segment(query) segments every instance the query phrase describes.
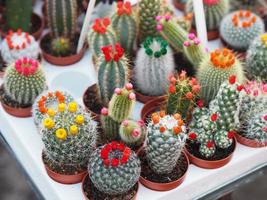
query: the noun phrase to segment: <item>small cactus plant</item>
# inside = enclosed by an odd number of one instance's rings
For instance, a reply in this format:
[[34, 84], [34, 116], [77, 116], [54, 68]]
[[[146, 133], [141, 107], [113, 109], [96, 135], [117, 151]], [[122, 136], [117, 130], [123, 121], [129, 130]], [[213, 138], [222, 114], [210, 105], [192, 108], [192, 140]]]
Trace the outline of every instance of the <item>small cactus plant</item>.
[[160, 37], [151, 38], [153, 37], [147, 37], [141, 47], [137, 54], [137, 56], [134, 71], [134, 78], [137, 89], [142, 93], [146, 95], [153, 96], [159, 96], [165, 94], [168, 86], [168, 76], [173, 73], [175, 69], [175, 65], [172, 50], [168, 47], [168, 43]]
[[128, 81], [129, 79], [129, 75], [128, 60], [124, 55], [124, 51], [119, 44], [116, 44], [115, 47], [111, 45], [103, 47], [102, 48], [103, 55], [100, 56], [97, 63], [98, 73], [98, 90], [100, 99], [103, 105], [107, 105], [109, 102], [114, 92], [115, 88], [120, 88], [124, 86]]
[[110, 19], [107, 16], [106, 18], [100, 19], [101, 18], [96, 19], [94, 24], [90, 30], [88, 34], [87, 39], [88, 43], [91, 48], [93, 55], [97, 57], [100, 55], [101, 55], [101, 48], [104, 46], [111, 45], [115, 45], [116, 41], [117, 43], [117, 38], [116, 34], [111, 25]]
[[20, 105], [29, 105], [31, 106], [34, 102], [38, 95], [42, 93], [46, 87], [45, 76], [41, 66], [39, 62], [30, 58], [21, 58], [7, 67], [4, 77], [4, 90], [7, 96]]
[[123, 143], [119, 143], [115, 141], [107, 144], [96, 149], [91, 156], [89, 161], [88, 170], [89, 175], [92, 182], [95, 187], [100, 191], [106, 194], [111, 195], [118, 195], [123, 194], [129, 191], [137, 183], [140, 176], [141, 171], [140, 162], [136, 155], [130, 148], [126, 147]]
[[18, 59], [25, 57], [34, 59], [38, 59], [39, 54], [40, 52], [38, 43], [34, 38], [34, 37], [30, 35], [26, 32], [22, 32], [22, 31], [23, 30], [19, 29], [15, 32], [14, 33], [11, 29], [5, 39], [2, 41], [1, 48], [1, 53], [3, 60], [7, 63], [12, 63], [16, 61]]
[[76, 102], [72, 102], [68, 104], [62, 103], [59, 104], [54, 116], [49, 116], [43, 120], [43, 126], [41, 130], [42, 138], [45, 147], [44, 152], [48, 160], [47, 162], [49, 167], [53, 170], [57, 169], [59, 166], [65, 168], [63, 167], [71, 166], [79, 169], [80, 168], [86, 169], [88, 158], [94, 150], [96, 146], [97, 130], [97, 125], [90, 115], [79, 108], [78, 104]]
[[186, 129], [184, 123], [179, 114], [170, 115], [166, 115], [162, 112], [160, 113], [156, 113], [152, 114], [152, 118], [151, 122], [147, 125], [147, 140], [145, 148], [146, 156], [149, 165], [152, 170], [157, 174], [167, 174], [171, 173], [176, 165], [178, 160], [185, 145], [186, 140], [187, 136], [186, 133]]
[[128, 54], [131, 55], [133, 54], [133, 46], [136, 39], [137, 33], [137, 24], [132, 12], [131, 3], [128, 1], [124, 2], [118, 2], [117, 5], [117, 10], [115, 14], [111, 17], [112, 25], [113, 28], [116, 32], [116, 34], [121, 45]]
[[[206, 24], [208, 32], [209, 31], [216, 31], [219, 27], [222, 20], [224, 16], [228, 13], [229, 9], [229, 0], [203, 0], [205, 16]], [[193, 13], [193, 0], [188, 0], [186, 6], [186, 13]], [[193, 26], [195, 26], [195, 20], [193, 20]]]
[[241, 10], [228, 14], [222, 21], [220, 27], [220, 34], [222, 38], [223, 41], [230, 47], [235, 50], [240, 51], [246, 51], [253, 40], [260, 35], [264, 33], [264, 25], [263, 21], [260, 17], [253, 13], [252, 13], [248, 10]]
[[35, 124], [38, 125], [40, 125], [45, 117], [47, 117], [47, 115], [51, 117], [55, 115], [55, 112], [57, 108], [58, 104], [63, 103], [68, 104], [71, 102], [73, 102], [74, 98], [69, 94], [67, 92], [55, 91], [56, 92], [45, 91], [37, 97], [33, 105], [32, 112]]
[[140, 42], [143, 42], [147, 36], [156, 36], [157, 34], [156, 27], [157, 23], [154, 18], [160, 14], [160, 0], [141, 0], [138, 5], [139, 26], [139, 38]]
[[171, 76], [169, 80], [170, 80], [169, 90], [167, 99], [166, 112], [169, 114], [179, 113], [181, 114], [183, 119], [188, 119], [195, 104], [195, 102], [200, 91], [200, 86], [196, 78], [188, 78], [185, 71], [183, 71], [177, 76]]
[[53, 39], [51, 45], [51, 49], [54, 55], [57, 56], [65, 56], [70, 54], [71, 52], [71, 43], [70, 39], [62, 37], [58, 37], [58, 38]]
[[245, 76], [243, 71], [243, 67], [239, 60], [237, 59], [232, 51], [228, 49], [218, 49], [212, 52], [211, 52], [209, 56], [205, 56], [199, 67], [197, 74], [197, 78], [201, 86], [201, 97], [204, 101], [206, 105], [213, 99], [214, 99], [218, 92], [221, 84], [225, 81], [228, 80], [231, 75], [236, 75], [237, 81], [242, 84], [245, 80]]
[[267, 82], [267, 33], [265, 33], [255, 39], [251, 44], [247, 52], [246, 61], [246, 69], [247, 69], [249, 73], [248, 73], [252, 78], [256, 78], [258, 77], [262, 79], [263, 81]]

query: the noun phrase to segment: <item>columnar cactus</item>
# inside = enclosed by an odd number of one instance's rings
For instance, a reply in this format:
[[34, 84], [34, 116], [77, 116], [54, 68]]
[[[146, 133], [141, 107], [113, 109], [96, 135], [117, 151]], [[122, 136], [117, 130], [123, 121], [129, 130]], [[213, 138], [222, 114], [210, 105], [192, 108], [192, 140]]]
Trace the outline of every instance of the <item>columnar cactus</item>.
[[[204, 9], [206, 22], [207, 30], [210, 31], [214, 31], [218, 29], [223, 18], [228, 12], [229, 10], [229, 0], [203, 0], [204, 5]], [[188, 0], [186, 6], [186, 12], [189, 13], [193, 13], [193, 0]], [[193, 26], [195, 26], [195, 20], [193, 20]]]
[[43, 120], [47, 115], [52, 116], [54, 115], [57, 108], [58, 104], [63, 103], [67, 104], [73, 101], [74, 99], [71, 95], [66, 92], [58, 91], [50, 92], [52, 91], [46, 91], [42, 93], [36, 98], [36, 99], [33, 105], [32, 112], [35, 124], [38, 125], [40, 125], [41, 124]]
[[23, 30], [19, 29], [15, 32], [14, 32], [10, 30], [8, 34], [4, 40], [2, 41], [1, 48], [1, 53], [3, 60], [7, 63], [12, 63], [16, 61], [18, 59], [25, 57], [35, 59], [39, 58], [38, 57], [40, 52], [38, 43], [34, 38], [34, 37], [30, 35], [26, 32], [22, 32], [22, 31]]
[[193, 64], [196, 69], [197, 69], [200, 64], [204, 58], [204, 57], [208, 55], [206, 51], [202, 45], [200, 43], [202, 42], [197, 38], [196, 38], [195, 34], [192, 33], [188, 35], [188, 38], [189, 40], [184, 41], [184, 52], [189, 61]]
[[253, 13], [252, 13], [248, 10], [241, 10], [229, 14], [225, 16], [221, 23], [220, 28], [220, 34], [223, 40], [227, 45], [236, 50], [241, 51], [246, 51], [248, 48], [250, 44], [255, 38], [264, 33], [264, 25], [263, 21], [260, 17]]
[[123, 2], [118, 2], [117, 5], [117, 10], [115, 14], [111, 17], [112, 25], [113, 28], [116, 32], [116, 34], [121, 45], [128, 54], [132, 55], [134, 42], [136, 40], [137, 32], [137, 24], [135, 18], [131, 9], [131, 3], [127, 1], [125, 3]]
[[219, 120], [217, 120], [217, 125], [219, 130], [227, 130], [236, 131], [239, 125], [239, 119], [238, 114], [239, 116], [240, 102], [240, 91], [243, 90], [243, 85], [238, 84], [236, 81], [236, 76], [234, 75], [230, 76], [229, 80], [224, 82], [220, 87], [218, 93], [213, 101], [211, 102], [209, 107], [211, 111], [218, 114]]
[[129, 78], [129, 73], [128, 60], [124, 55], [124, 51], [120, 46], [119, 44], [116, 44], [115, 47], [111, 45], [103, 47], [102, 48], [103, 55], [100, 56], [97, 63], [98, 73], [98, 86], [99, 96], [101, 101], [103, 105], [107, 105], [109, 102], [114, 92], [115, 88], [120, 88], [122, 87], [128, 82]]
[[176, 77], [174, 76], [170, 77], [170, 83], [167, 101], [166, 110], [168, 114], [180, 113], [181, 114], [183, 119], [188, 119], [188, 117], [190, 117], [191, 112], [190, 112], [193, 108], [199, 92], [200, 92], [200, 86], [196, 78], [188, 78], [185, 71], [183, 71]]
[[77, 10], [77, 1], [69, 0], [62, 1], [56, 0], [47, 0], [46, 3], [46, 9], [48, 24], [50, 30], [53, 36], [53, 38], [62, 37], [69, 38], [73, 38], [77, 30], [77, 19], [78, 15]]
[[138, 121], [130, 120], [125, 120], [121, 123], [119, 131], [120, 139], [126, 144], [132, 147], [137, 146], [141, 146], [144, 141], [146, 137], [146, 131], [144, 122], [141, 120], [137, 122]]
[[147, 36], [156, 36], [157, 34], [156, 27], [157, 23], [154, 18], [160, 14], [160, 0], [142, 0], [138, 3], [138, 7], [139, 25], [139, 39], [141, 43]]
[[159, 32], [162, 37], [167, 40], [170, 45], [171, 45], [176, 52], [182, 52], [184, 47], [183, 44], [187, 39], [188, 32], [187, 32], [177, 23], [176, 23], [175, 19], [173, 19], [168, 15], [164, 16], [157, 16], [156, 18], [157, 24], [156, 28]]
[[96, 149], [91, 156], [89, 161], [88, 170], [90, 178], [94, 186], [100, 191], [106, 194], [111, 195], [118, 195], [123, 194], [129, 191], [138, 181], [141, 172], [140, 161], [137, 157], [135, 153], [129, 148], [124, 146], [124, 144], [114, 141]]
[[169, 74], [173, 73], [175, 69], [175, 65], [172, 51], [169, 47], [166, 41], [159, 37], [151, 38], [153, 37], [147, 37], [138, 52], [137, 55], [134, 71], [134, 79], [137, 89], [142, 93], [146, 95], [153, 96], [159, 96], [165, 94], [168, 86], [168, 78]]
[[39, 94], [43, 92], [46, 86], [45, 77], [44, 73], [41, 66], [39, 62], [35, 60], [27, 58], [22, 58], [11, 64], [7, 68], [4, 77], [4, 88], [6, 95], [16, 102], [17, 102], [21, 105], [32, 105]]
[[216, 95], [219, 90], [220, 86], [224, 81], [228, 80], [231, 75], [236, 75], [238, 83], [243, 83], [245, 78], [244, 72], [243, 71], [243, 67], [240, 62], [235, 56], [233, 52], [227, 49], [218, 49], [212, 52], [211, 52], [209, 56], [205, 57], [200, 64], [197, 74], [197, 78], [201, 86], [201, 97], [207, 105]]
[[251, 44], [247, 52], [246, 61], [246, 68], [248, 71], [250, 76], [253, 78], [259, 77], [260, 78], [264, 81], [267, 82], [267, 33], [265, 33], [255, 39]]
[[34, 1], [30, 0], [26, 0], [22, 1], [18, 0], [9, 0], [4, 2], [6, 2], [6, 11], [5, 15], [8, 29], [10, 29], [14, 31], [16, 31], [19, 29], [21, 29], [26, 32], [29, 32], [30, 30], [31, 19], [33, 6], [32, 3]]
[[160, 113], [154, 113], [152, 116], [152, 121], [148, 124], [147, 129], [147, 140], [145, 148], [146, 156], [148, 163], [150, 167], [155, 173], [160, 174], [168, 174], [172, 172], [175, 167], [183, 149], [185, 145], [186, 138], [187, 138], [186, 132], [186, 128], [184, 125], [184, 123], [179, 114], [169, 115], [165, 115], [163, 111]]
[[97, 58], [101, 53], [101, 48], [104, 46], [111, 45], [115, 45], [116, 41], [117, 43], [117, 38], [116, 34], [111, 25], [110, 19], [107, 16], [106, 18], [100, 19], [101, 18], [96, 19], [94, 24], [90, 30], [87, 37], [88, 44], [91, 48], [93, 55], [95, 55]]
[[51, 49], [54, 54], [54, 55], [59, 56], [65, 56], [70, 54], [71, 52], [71, 43], [70, 39], [63, 37], [59, 37], [54, 39], [53, 38], [51, 45]]
[[97, 129], [97, 124], [92, 118], [89, 113], [84, 112], [78, 105], [76, 102], [72, 102], [68, 104], [62, 103], [58, 104], [58, 107], [54, 114], [49, 116], [43, 120], [43, 126], [41, 130], [42, 138], [45, 147], [44, 152], [49, 160], [49, 165], [52, 169], [55, 167], [60, 166], [87, 167], [88, 158], [96, 147]]
[[134, 107], [135, 103], [135, 99], [136, 97], [134, 91], [133, 93], [133, 88], [132, 84], [128, 83], [127, 83], [124, 88], [120, 89], [121, 88], [116, 88], [115, 91], [114, 95], [113, 95], [111, 100], [109, 103], [109, 116], [114, 120], [118, 122], [122, 122], [124, 119], [128, 119], [130, 116]]

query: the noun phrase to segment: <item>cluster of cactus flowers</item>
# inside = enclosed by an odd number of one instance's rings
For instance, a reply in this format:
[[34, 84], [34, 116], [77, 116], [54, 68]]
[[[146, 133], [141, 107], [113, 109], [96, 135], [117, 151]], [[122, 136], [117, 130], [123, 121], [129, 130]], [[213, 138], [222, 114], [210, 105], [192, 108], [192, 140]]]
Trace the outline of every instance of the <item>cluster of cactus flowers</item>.
[[96, 149], [92, 154], [89, 161], [88, 170], [90, 178], [94, 186], [100, 191], [106, 194], [111, 195], [120, 195], [128, 192], [137, 183], [140, 176], [141, 170], [140, 162], [135, 153], [128, 147], [127, 147], [122, 143], [116, 141], [112, 141], [112, 142], [104, 145]]
[[247, 52], [246, 61], [246, 68], [248, 71], [250, 76], [255, 79], [256, 78], [260, 78], [264, 81], [266, 82], [267, 80], [267, 58], [266, 60], [267, 52], [267, 33], [265, 33], [256, 38], [251, 44]]
[[248, 10], [241, 10], [228, 14], [222, 21], [220, 27], [220, 34], [223, 40], [227, 45], [236, 50], [241, 51], [246, 51], [253, 40], [260, 35], [264, 33], [264, 25], [263, 21], [260, 17]]
[[41, 129], [42, 139], [45, 148], [44, 152], [48, 159], [50, 168], [54, 169], [52, 168], [59, 166], [86, 167], [88, 161], [88, 157], [92, 153], [96, 146], [97, 130], [97, 124], [88, 113], [84, 112], [75, 101], [68, 104], [62, 103], [57, 104], [57, 109], [52, 112], [47, 113], [47, 117], [43, 119]]
[[147, 126], [147, 138], [145, 148], [146, 157], [149, 165], [152, 170], [157, 174], [170, 174], [173, 170], [177, 164], [177, 162], [185, 145], [187, 137], [186, 132], [186, 128], [180, 114], [177, 113], [173, 115], [166, 115], [164, 111], [160, 111], [162, 112], [152, 114], [151, 119]]
[[22, 31], [23, 30], [19, 29], [15, 32], [14, 33], [11, 29], [8, 33], [8, 34], [3, 41], [1, 45], [1, 54], [3, 58], [3, 60], [7, 63], [11, 63], [17, 60], [18, 59], [25, 57], [35, 59], [37, 59], [39, 55], [39, 49], [38, 42], [30, 35], [26, 32], [22, 32]]
[[118, 43], [114, 45], [116, 46], [110, 45], [102, 47], [102, 50], [103, 54], [99, 58], [97, 63], [98, 73], [98, 95], [100, 99], [100, 101], [103, 105], [107, 106], [116, 88], [121, 88], [127, 83], [129, 79], [129, 75], [128, 60], [124, 55], [124, 50]]
[[112, 27], [110, 19], [107, 16], [106, 18], [100, 19], [101, 18], [96, 19], [94, 24], [93, 24], [92, 28], [89, 32], [87, 38], [87, 40], [89, 44], [92, 48], [91, 49], [94, 56], [98, 57], [101, 53], [101, 48], [104, 46], [111, 45], [115, 45], [117, 41], [117, 37], [115, 32]]
[[185, 71], [182, 71], [179, 75], [175, 76], [175, 75], [170, 76], [169, 79], [169, 90], [167, 96], [166, 112], [169, 114], [179, 113], [181, 114], [183, 119], [189, 119], [192, 110], [198, 97], [201, 88], [196, 78], [192, 77], [192, 78], [188, 77]]
[[225, 49], [217, 49], [210, 53], [210, 55], [205, 57], [201, 63], [197, 72], [197, 78], [199, 82], [202, 87], [200, 95], [204, 101], [206, 105], [213, 99], [214, 99], [217, 94], [222, 83], [229, 79], [230, 75], [235, 75], [239, 83], [244, 83], [245, 77], [243, 67], [241, 63], [232, 51], [228, 49], [224, 48]]
[[12, 101], [17, 102], [20, 106], [26, 105], [31, 106], [34, 102], [37, 97], [43, 92], [46, 86], [46, 81], [44, 73], [40, 64], [38, 61], [33, 59], [24, 57], [15, 61], [14, 63], [9, 64], [6, 70], [4, 77], [4, 89], [5, 93]]
[[144, 41], [142, 45], [137, 54], [136, 62], [136, 66], [134, 68], [134, 79], [136, 88], [143, 94], [151, 96], [158, 96], [166, 94], [166, 92], [168, 85], [168, 78], [169, 74], [173, 73], [175, 69], [175, 65], [172, 51], [168, 44], [165, 40], [160, 37], [147, 37]]

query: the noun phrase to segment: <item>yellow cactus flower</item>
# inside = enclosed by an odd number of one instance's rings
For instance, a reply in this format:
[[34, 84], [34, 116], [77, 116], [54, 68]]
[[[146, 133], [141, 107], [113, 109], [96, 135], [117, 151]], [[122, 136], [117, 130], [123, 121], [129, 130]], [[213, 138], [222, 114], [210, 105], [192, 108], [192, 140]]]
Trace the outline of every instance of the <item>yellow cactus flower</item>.
[[63, 38], [62, 39], [61, 37], [60, 42], [63, 46], [66, 42], [67, 41]]
[[57, 138], [62, 140], [66, 140], [67, 136], [67, 133], [65, 129], [61, 128], [59, 129], [57, 129], [56, 132], [56, 136]]
[[66, 104], [62, 103], [61, 102], [58, 106], [58, 111], [61, 112], [65, 111]]
[[73, 135], [77, 135], [78, 131], [78, 127], [76, 125], [72, 125], [70, 128], [70, 133]]
[[77, 110], [77, 103], [75, 102], [71, 102], [70, 104], [69, 102], [68, 109], [70, 112], [76, 112]]
[[80, 125], [84, 123], [84, 116], [82, 115], [77, 115], [75, 119], [75, 122]]
[[55, 124], [53, 120], [51, 118], [47, 118], [43, 120], [43, 124], [45, 128], [50, 129], [52, 129], [53, 128]]
[[56, 114], [54, 110], [50, 108], [51, 109], [48, 109], [47, 113], [50, 117], [54, 117], [55, 115]]

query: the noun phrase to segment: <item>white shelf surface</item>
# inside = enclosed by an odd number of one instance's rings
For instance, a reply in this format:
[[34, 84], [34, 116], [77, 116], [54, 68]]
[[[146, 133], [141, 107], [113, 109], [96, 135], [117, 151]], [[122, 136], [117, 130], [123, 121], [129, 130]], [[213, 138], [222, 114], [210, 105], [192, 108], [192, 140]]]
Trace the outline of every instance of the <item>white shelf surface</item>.
[[[16, 118], [8, 115], [0, 105], [0, 130], [4, 138], [12, 149], [18, 160], [21, 164], [41, 193], [45, 199], [54, 200], [80, 200], [84, 199], [81, 189], [81, 184], [65, 185], [58, 183], [49, 178], [46, 172], [41, 159], [41, 154], [43, 147], [40, 135], [38, 133], [32, 118]], [[141, 185], [138, 194], [137, 200], [164, 200], [177, 199], [181, 200], [196, 199], [225, 185], [258, 168], [267, 164], [267, 148], [255, 149], [238, 144], [232, 160], [229, 164], [219, 169], [209, 170], [199, 168], [193, 165], [190, 165], [187, 176], [183, 184], [177, 188], [167, 192], [158, 192], [148, 189]], [[80, 62], [68, 67], [56, 67], [44, 61], [42, 63], [45, 71], [49, 88], [51, 90], [59, 89], [67, 91], [73, 95], [79, 103], [82, 103], [81, 99], [84, 92], [87, 87], [95, 83], [96, 79], [96, 74], [91, 60], [91, 56], [88, 50], [86, 54]], [[139, 119], [140, 111], [142, 107], [142, 103], [137, 103], [134, 111], [133, 118]], [[208, 44], [211, 50], [221, 45], [218, 41], [214, 41]], [[3, 82], [0, 78], [0, 84]]]

